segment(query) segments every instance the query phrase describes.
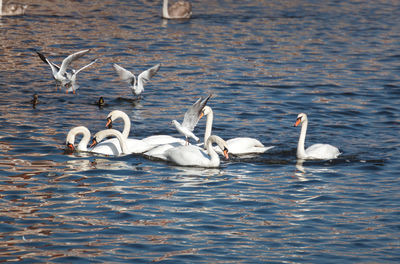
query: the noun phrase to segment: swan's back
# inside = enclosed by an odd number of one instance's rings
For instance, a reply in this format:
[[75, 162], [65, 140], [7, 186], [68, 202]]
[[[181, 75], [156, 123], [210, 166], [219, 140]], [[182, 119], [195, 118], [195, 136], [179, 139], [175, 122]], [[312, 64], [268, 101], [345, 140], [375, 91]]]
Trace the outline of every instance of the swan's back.
[[[255, 154], [259, 153], [263, 153], [272, 148], [274, 146], [270, 146], [266, 147], [258, 140], [254, 138], [244, 137], [238, 137], [236, 138], [230, 139], [226, 141], [229, 151], [230, 154], [237, 155]], [[214, 147], [215, 151], [221, 154], [222, 150], [218, 147]]]
[[308, 158], [317, 159], [325, 159], [327, 160], [336, 158], [341, 154], [338, 148], [329, 144], [313, 144], [312, 146], [308, 147], [305, 151]]
[[177, 1], [168, 8], [169, 15], [170, 17], [185, 18], [190, 18], [192, 11], [191, 3], [186, 1]]
[[167, 160], [166, 153], [167, 150], [177, 147], [182, 146], [186, 143], [185, 142], [184, 140], [183, 143], [179, 142], [174, 142], [167, 144], [160, 145], [155, 147], [144, 153], [144, 155], [149, 157], [163, 160]]
[[169, 135], [154, 135], [142, 139], [142, 141], [155, 146], [165, 144], [169, 144], [177, 142], [182, 143], [184, 144], [185, 142], [186, 141], [180, 138], [176, 138]]
[[117, 138], [111, 138], [111, 139], [101, 142], [93, 148], [90, 151], [94, 153], [108, 155], [114, 155], [116, 156], [122, 154], [122, 150], [120, 144], [120, 143]]
[[203, 149], [192, 145], [188, 146], [182, 146], [170, 149], [165, 152], [165, 156], [167, 160], [181, 166], [188, 166], [211, 167], [219, 167], [219, 159], [217, 164], [211, 164], [211, 160], [207, 153]]

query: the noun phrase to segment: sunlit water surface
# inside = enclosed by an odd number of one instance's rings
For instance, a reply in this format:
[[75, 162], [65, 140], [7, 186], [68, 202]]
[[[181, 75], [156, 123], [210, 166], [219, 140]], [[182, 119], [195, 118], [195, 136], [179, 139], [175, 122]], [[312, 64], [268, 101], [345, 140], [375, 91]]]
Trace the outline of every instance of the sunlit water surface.
[[[185, 21], [166, 21], [161, 18], [161, 1], [27, 1], [30, 6], [25, 16], [0, 18], [0, 124], [0, 261], [63, 263], [79, 262], [102, 263], [150, 262], [177, 263], [284, 263], [380, 263], [400, 261], [400, 186], [399, 182], [400, 82], [400, 7], [398, 1], [280, 1], [276, 0], [246, 1], [193, 1], [193, 18]], [[219, 169], [183, 168], [133, 155], [114, 157], [64, 153], [65, 138], [72, 126], [85, 125], [93, 133], [104, 128], [106, 115], [114, 109], [124, 110], [132, 120], [131, 136], [139, 138], [155, 134], [168, 134], [179, 136], [170, 123], [172, 119], [182, 120], [187, 107], [199, 97], [214, 94], [208, 104], [214, 109], [214, 133], [225, 139], [250, 135], [275, 148], [260, 156], [223, 160]], [[34, 52], [41, 51], [57, 64], [67, 55], [90, 47], [90, 53], [73, 64], [77, 68], [99, 57], [99, 62], [78, 75], [79, 90], [74, 94], [57, 91], [48, 66]], [[306, 144], [329, 143], [340, 148], [342, 154], [338, 160], [296, 163], [296, 148], [300, 129], [292, 126], [299, 112], [308, 113], [309, 126]], [[138, 73], [160, 62], [161, 71], [146, 85], [142, 100], [135, 101], [127, 86], [117, 78], [111, 63], [116, 63]], [[203, 118], [194, 131], [202, 138], [205, 122]], [[34, 93], [39, 94], [39, 103], [34, 108], [30, 101]], [[100, 109], [95, 103], [102, 95], [107, 105]]]

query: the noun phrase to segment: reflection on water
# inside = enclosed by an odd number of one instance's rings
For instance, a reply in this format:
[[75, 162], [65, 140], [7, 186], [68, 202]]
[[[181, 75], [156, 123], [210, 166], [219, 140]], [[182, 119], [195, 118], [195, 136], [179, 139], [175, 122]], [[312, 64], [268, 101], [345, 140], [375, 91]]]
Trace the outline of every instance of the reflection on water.
[[[399, 154], [398, 129], [400, 114], [398, 71], [399, 6], [394, 1], [377, 1], [365, 3], [358, 1], [193, 1], [193, 19], [183, 21], [161, 20], [161, 2], [106, 1], [26, 1], [31, 6], [24, 17], [0, 17], [0, 122], [0, 260], [33, 263], [109, 262], [113, 263], [142, 262], [301, 262], [395, 262], [400, 258], [399, 241], [397, 237], [399, 188], [397, 177]], [[184, 168], [134, 155], [107, 157], [88, 153], [64, 154], [65, 136], [75, 126], [86, 125], [92, 133], [104, 129], [106, 114], [116, 109], [126, 112], [133, 122], [130, 137], [141, 138], [156, 134], [180, 136], [170, 124], [171, 119], [182, 119], [187, 106], [199, 97], [214, 94], [208, 103], [214, 110], [213, 132], [225, 139], [249, 135], [275, 148], [261, 155], [231, 158], [216, 169]], [[34, 52], [41, 51], [58, 63], [70, 53], [87, 48], [92, 49], [84, 59], [73, 64], [75, 68], [85, 61], [100, 58], [94, 66], [78, 74], [80, 88], [75, 95], [56, 91], [49, 67]], [[306, 139], [312, 142], [334, 142], [345, 154], [336, 160], [296, 162], [297, 131], [291, 126], [298, 112], [305, 112], [314, 118]], [[146, 85], [141, 101], [133, 100], [131, 92], [113, 71], [112, 63], [121, 63], [136, 72], [161, 62], [160, 72]], [[201, 138], [206, 122], [201, 119], [194, 132]], [[33, 95], [38, 94], [38, 104], [32, 104]], [[95, 104], [101, 96], [106, 105]]]

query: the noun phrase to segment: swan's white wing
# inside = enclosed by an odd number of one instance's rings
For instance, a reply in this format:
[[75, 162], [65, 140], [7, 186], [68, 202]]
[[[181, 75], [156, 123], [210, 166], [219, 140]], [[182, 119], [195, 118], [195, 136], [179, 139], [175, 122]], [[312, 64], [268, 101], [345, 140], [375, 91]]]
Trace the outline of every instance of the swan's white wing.
[[190, 18], [192, 11], [191, 3], [187, 1], [178, 1], [174, 3], [168, 8], [168, 10], [169, 16], [172, 18]]
[[[236, 138], [230, 139], [226, 141], [227, 147], [229, 151], [230, 154], [237, 155], [255, 154], [259, 153], [263, 153], [272, 148], [274, 146], [270, 146], [266, 147], [258, 140], [254, 138], [244, 137], [238, 137]], [[222, 152], [220, 148], [214, 148], [218, 153], [222, 153]]]
[[88, 50], [83, 50], [72, 54], [65, 58], [62, 63], [59, 72], [59, 74], [64, 75], [64, 74], [69, 66], [72, 62], [78, 59], [90, 51], [90, 49], [86, 49]]
[[203, 99], [201, 96], [187, 111], [184, 116], [184, 119], [181, 125], [190, 131], [193, 131], [199, 120], [202, 110], [211, 96], [211, 93], [209, 96]]
[[158, 71], [161, 65], [162, 64], [158, 64], [154, 66], [145, 71], [143, 71], [140, 75], [139, 73], [138, 80], [138, 85], [143, 85], [147, 83]]
[[164, 160], [168, 160], [167, 159], [165, 155], [165, 152], [169, 149], [176, 147], [185, 145], [185, 141], [181, 142], [173, 142], [166, 144], [160, 145], [151, 149], [143, 154], [147, 156], [149, 156], [148, 157], [160, 159]]
[[120, 78], [122, 80], [126, 82], [131, 85], [133, 85], [135, 77], [133, 73], [120, 66], [119, 65], [114, 63], [113, 66], [113, 67]]
[[154, 146], [158, 146], [158, 145], [174, 143], [176, 142], [184, 144], [185, 142], [186, 141], [180, 138], [176, 138], [169, 135], [154, 135], [142, 139], [142, 141], [143, 141]]
[[186, 146], [181, 146], [173, 148], [168, 149], [165, 153], [165, 156], [167, 160], [181, 166], [203, 166], [207, 167], [208, 163], [210, 162], [210, 158], [206, 152], [201, 148], [193, 145], [190, 145]]
[[313, 145], [307, 148], [306, 151], [306, 155], [310, 157], [308, 158], [321, 159], [326, 159], [326, 160], [330, 159], [334, 159], [338, 157], [341, 154], [338, 148], [329, 144], [313, 144]]

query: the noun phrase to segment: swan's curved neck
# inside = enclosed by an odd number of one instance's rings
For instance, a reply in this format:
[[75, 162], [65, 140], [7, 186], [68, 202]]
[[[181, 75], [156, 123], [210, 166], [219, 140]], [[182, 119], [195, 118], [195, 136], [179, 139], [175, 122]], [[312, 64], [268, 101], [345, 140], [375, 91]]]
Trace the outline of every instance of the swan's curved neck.
[[207, 115], [206, 125], [204, 137], [204, 143], [205, 145], [207, 141], [210, 136], [212, 131], [213, 119], [213, 112], [210, 107], [210, 111]]
[[107, 129], [99, 132], [98, 132], [96, 136], [99, 137], [98, 141], [100, 142], [102, 139], [108, 136], [115, 136], [119, 142], [121, 147], [122, 153], [125, 154], [129, 154], [129, 151], [125, 140], [127, 139], [118, 131], [114, 129]]
[[128, 115], [120, 113], [119, 114], [115, 116], [114, 120], [119, 119], [117, 118], [122, 118], [124, 123], [124, 127], [122, 132], [122, 136], [126, 139], [128, 138], [131, 128], [131, 123], [129, 118]]
[[70, 131], [67, 136], [66, 143], [76, 144], [75, 143], [75, 137], [80, 134], [84, 135], [83, 136], [79, 143], [77, 147], [77, 150], [82, 151], [87, 151], [87, 146], [90, 140], [91, 135], [89, 130], [85, 127], [81, 127], [83, 126], [79, 127], [76, 127], [70, 130]]
[[128, 154], [129, 152], [127, 145], [125, 140], [127, 139], [122, 135], [123, 134], [117, 133], [115, 134], [114, 134], [118, 140], [120, 144], [121, 148], [123, 154]]
[[210, 136], [208, 140], [206, 142], [206, 148], [208, 155], [209, 153], [210, 159], [210, 164], [217, 167], [220, 163], [220, 159], [218, 155], [212, 146], [213, 143], [216, 142], [216, 138], [213, 137], [215, 136]]
[[306, 157], [305, 146], [304, 148], [305, 143], [306, 133], [307, 132], [308, 120], [304, 120], [302, 123], [301, 128], [301, 130], [298, 143], [297, 150], [297, 157], [300, 158], [304, 158]]
[[168, 18], [170, 17], [168, 11], [168, 0], [163, 0], [163, 5], [162, 14], [164, 18]]

